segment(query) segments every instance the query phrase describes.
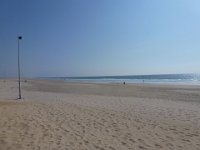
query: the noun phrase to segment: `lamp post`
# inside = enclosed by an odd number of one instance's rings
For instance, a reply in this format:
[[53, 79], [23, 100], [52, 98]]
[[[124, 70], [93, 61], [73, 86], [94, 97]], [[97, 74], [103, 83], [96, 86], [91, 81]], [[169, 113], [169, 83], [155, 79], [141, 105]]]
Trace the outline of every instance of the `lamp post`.
[[20, 66], [19, 53], [19, 49], [20, 47], [19, 42], [22, 38], [22, 36], [18, 36], [18, 77], [19, 91], [19, 98], [17, 99], [21, 99], [21, 90], [20, 77]]

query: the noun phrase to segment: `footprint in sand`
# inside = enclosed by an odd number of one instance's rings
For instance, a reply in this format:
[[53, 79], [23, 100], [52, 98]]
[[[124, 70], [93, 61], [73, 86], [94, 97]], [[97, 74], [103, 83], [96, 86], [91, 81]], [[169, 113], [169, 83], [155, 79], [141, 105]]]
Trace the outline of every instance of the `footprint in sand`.
[[143, 146], [139, 145], [138, 148], [143, 150], [147, 150], [148, 149]]
[[146, 145], [146, 142], [142, 139], [138, 139], [138, 140], [141, 144], [145, 146], [150, 147], [147, 143]]
[[136, 141], [135, 140], [130, 138], [129, 141], [133, 142], [131, 143], [136, 143]]
[[159, 148], [163, 148], [161, 145], [157, 144], [155, 144], [155, 147], [161, 149]]

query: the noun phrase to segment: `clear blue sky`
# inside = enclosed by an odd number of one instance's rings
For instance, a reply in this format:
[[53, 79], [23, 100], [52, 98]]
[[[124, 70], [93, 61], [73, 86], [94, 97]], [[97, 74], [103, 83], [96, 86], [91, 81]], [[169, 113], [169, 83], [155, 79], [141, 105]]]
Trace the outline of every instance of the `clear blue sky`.
[[105, 75], [124, 75], [147, 74], [184, 73], [200, 73], [200, 0], [0, 0], [0, 76], [17, 76], [17, 36], [22, 34], [21, 49], [21, 66], [22, 76], [30, 77], [47, 76], [82, 76]]

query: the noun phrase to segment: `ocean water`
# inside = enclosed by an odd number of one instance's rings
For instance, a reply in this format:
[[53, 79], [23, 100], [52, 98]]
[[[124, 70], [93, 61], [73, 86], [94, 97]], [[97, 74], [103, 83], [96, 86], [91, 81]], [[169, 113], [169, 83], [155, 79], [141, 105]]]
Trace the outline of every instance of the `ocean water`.
[[118, 76], [97, 76], [79, 77], [53, 77], [50, 79], [59, 79], [69, 81], [73, 81], [99, 83], [124, 83], [122, 82], [129, 83], [150, 83], [173, 84], [187, 84], [196, 85], [200, 85], [200, 74], [160, 74], [156, 75], [136, 75]]

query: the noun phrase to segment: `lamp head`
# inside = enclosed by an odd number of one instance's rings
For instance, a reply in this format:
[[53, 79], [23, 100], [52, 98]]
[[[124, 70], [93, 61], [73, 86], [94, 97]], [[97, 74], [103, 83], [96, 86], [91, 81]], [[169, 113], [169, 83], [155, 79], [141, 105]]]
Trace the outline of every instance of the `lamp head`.
[[18, 36], [18, 39], [21, 40], [22, 38], [22, 36]]

